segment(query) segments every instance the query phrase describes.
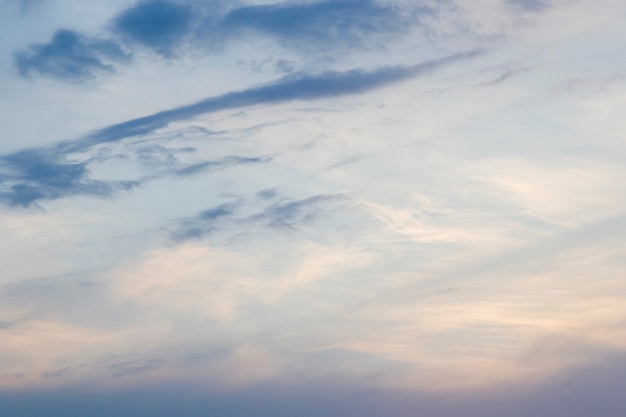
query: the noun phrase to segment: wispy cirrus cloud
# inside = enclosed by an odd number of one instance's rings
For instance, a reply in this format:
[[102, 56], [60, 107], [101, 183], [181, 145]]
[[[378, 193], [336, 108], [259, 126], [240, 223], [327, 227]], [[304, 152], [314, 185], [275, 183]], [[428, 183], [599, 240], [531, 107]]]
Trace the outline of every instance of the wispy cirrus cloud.
[[[89, 151], [98, 145], [118, 142], [128, 138], [150, 134], [174, 122], [186, 120], [208, 113], [263, 104], [268, 105], [298, 100], [309, 100], [365, 93], [389, 85], [425, 75], [454, 63], [474, 58], [483, 52], [471, 51], [451, 55], [409, 66], [384, 67], [372, 70], [357, 69], [343, 72], [326, 72], [319, 74], [296, 74], [282, 78], [272, 83], [205, 99], [196, 103], [160, 112], [107, 127], [79, 139], [61, 142], [52, 146], [25, 150], [0, 157], [0, 187], [0, 201], [12, 206], [28, 206], [38, 201], [53, 200], [74, 195], [110, 196], [115, 190], [130, 189], [141, 184], [141, 180], [107, 182], [90, 179], [88, 162], [69, 162], [70, 155]], [[236, 165], [270, 162], [272, 158], [255, 156], [229, 155], [217, 160], [203, 161], [186, 166], [174, 168], [174, 175], [184, 176], [217, 170]]]
[[186, 166], [177, 170], [176, 175], [182, 177], [207, 172], [224, 169], [230, 166], [252, 164], [267, 163], [271, 161], [272, 157], [247, 157], [231, 155], [215, 160], [202, 162]]
[[330, 71], [319, 74], [298, 74], [290, 75], [268, 84], [209, 98], [196, 103], [164, 111], [111, 126], [94, 133], [81, 140], [59, 144], [61, 148], [74, 151], [91, 146], [96, 143], [113, 142], [127, 137], [146, 134], [168, 125], [173, 122], [188, 119], [203, 114], [229, 109], [247, 107], [262, 104], [276, 104], [297, 100], [309, 100], [365, 93], [388, 85], [431, 73], [445, 66], [482, 55], [483, 51], [475, 50], [467, 52], [459, 53], [409, 66], [392, 66], [368, 70], [356, 69], [348, 71]]
[[[283, 231], [297, 231], [310, 226], [330, 211], [339, 209], [342, 205], [351, 204], [351, 196], [338, 194], [330, 195], [315, 195], [300, 199], [283, 199], [260, 207], [255, 207], [259, 202], [247, 202], [243, 200], [221, 204], [203, 211], [192, 217], [178, 220], [169, 233], [171, 238], [176, 242], [183, 242], [190, 239], [202, 238], [219, 231], [226, 230], [228, 234], [237, 234], [253, 227]], [[245, 208], [249, 213], [252, 207], [258, 211], [241, 216], [236, 216], [237, 212]], [[261, 194], [261, 201], [267, 200]]]

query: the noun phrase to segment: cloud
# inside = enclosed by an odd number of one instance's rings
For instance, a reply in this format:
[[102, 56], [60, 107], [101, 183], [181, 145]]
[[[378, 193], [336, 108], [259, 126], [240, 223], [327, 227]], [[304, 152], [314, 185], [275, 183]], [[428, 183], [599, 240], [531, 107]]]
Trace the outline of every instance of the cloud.
[[24, 50], [14, 53], [14, 61], [21, 76], [28, 77], [34, 74], [53, 78], [64, 81], [81, 83], [95, 79], [99, 76], [114, 73], [115, 69], [111, 62], [128, 62], [130, 58], [114, 40], [93, 38], [70, 30], [60, 30], [54, 35], [48, 44], [35, 44]]
[[593, 415], [608, 417], [622, 417], [626, 402], [622, 392], [625, 383], [624, 356], [614, 355], [587, 367], [580, 368], [549, 381], [545, 381], [532, 388], [517, 384], [504, 384], [489, 391], [478, 391], [462, 393], [395, 390], [391, 388], [370, 388], [366, 382], [347, 378], [315, 381], [290, 380], [261, 383], [245, 389], [229, 390], [208, 385], [189, 382], [169, 383], [157, 382], [141, 385], [126, 386], [103, 390], [84, 384], [45, 391], [33, 389], [0, 393], [3, 410], [9, 415], [24, 415], [58, 417], [70, 415], [80, 415], [86, 417], [102, 417], [112, 415], [144, 415], [163, 417], [180, 414], [191, 417], [206, 416], [208, 410], [217, 415], [273, 417], [299, 416], [306, 417], [355, 415], [369, 417], [388, 415], [407, 417], [418, 415], [456, 417], [497, 417], [505, 415], [513, 417], [543, 416], [560, 417], [587, 417]]
[[205, 210], [192, 218], [183, 219], [179, 220], [173, 230], [169, 234], [170, 238], [177, 242], [182, 242], [203, 237], [211, 233], [217, 229], [218, 225], [217, 223], [231, 220], [236, 210], [242, 203], [225, 203]]
[[272, 198], [276, 197], [277, 193], [275, 189], [266, 189], [260, 191], [256, 194], [258, 198], [265, 200], [274, 199]]
[[222, 217], [232, 215], [238, 206], [238, 204], [232, 203], [226, 203], [201, 212], [198, 216], [198, 218], [204, 220], [213, 220]]
[[43, 0], [18, 0], [18, 1], [20, 5], [20, 9], [23, 13], [27, 13], [45, 1]]
[[370, 70], [356, 69], [342, 72], [330, 71], [319, 74], [297, 74], [286, 76], [272, 83], [205, 99], [199, 102], [113, 125], [96, 132], [80, 140], [61, 143], [60, 148], [70, 151], [80, 151], [99, 143], [114, 142], [132, 136], [148, 134], [171, 123], [192, 118], [204, 114], [229, 109], [247, 107], [262, 104], [276, 104], [297, 100], [310, 100], [354, 94], [360, 94], [423, 75], [425, 75], [452, 63], [473, 58], [481, 53], [480, 51], [459, 53], [409, 66], [390, 66]]
[[242, 201], [225, 203], [205, 210], [191, 218], [179, 220], [174, 230], [170, 232], [170, 236], [174, 241], [181, 242], [202, 237], [210, 233], [219, 227], [218, 222], [231, 220], [236, 211], [242, 205]]
[[162, 366], [162, 360], [156, 359], [147, 359], [149, 360], [135, 361], [137, 362], [129, 361], [116, 362], [107, 366], [111, 377], [118, 378], [126, 377], [145, 373], [156, 370]]
[[[320, 217], [330, 206], [336, 208], [338, 204], [349, 202], [350, 196], [339, 194], [318, 195], [296, 200], [283, 200], [269, 205], [253, 214], [239, 218], [234, 217], [236, 210], [244, 205], [244, 201], [223, 204], [206, 210], [191, 218], [179, 220], [170, 236], [176, 241], [185, 241], [189, 239], [200, 238], [227, 226], [233, 226], [236, 233], [238, 226], [245, 229], [255, 226], [265, 228], [289, 230], [299, 228], [310, 224]], [[270, 193], [269, 199], [273, 197], [276, 193]], [[259, 196], [264, 200], [269, 197]]]
[[170, 2], [162, 0], [142, 2], [124, 11], [112, 20], [113, 32], [130, 42], [146, 47], [165, 57], [171, 57], [176, 54], [176, 49], [185, 37], [190, 33], [193, 16], [192, 7], [176, 2]]
[[159, 369], [162, 365], [163, 361], [158, 359], [144, 359], [117, 361], [110, 359], [116, 359], [113, 357], [90, 363], [84, 363], [73, 367], [69, 366], [40, 373], [43, 379], [57, 378], [61, 379], [76, 376], [82, 373], [97, 370], [101, 370], [106, 378], [124, 378], [150, 372]]
[[60, 162], [56, 156], [35, 150], [26, 150], [0, 157], [0, 166], [3, 171], [0, 177], [0, 202], [12, 206], [18, 206], [27, 207], [39, 200], [53, 200], [74, 195], [106, 196], [111, 194], [115, 188], [132, 188], [133, 184], [129, 182], [108, 183], [89, 179], [86, 164], [82, 163], [74, 163]]
[[275, 203], [266, 208], [263, 213], [252, 217], [253, 220], [262, 222], [273, 228], [292, 228], [309, 223], [315, 220], [321, 211], [324, 205], [340, 203], [349, 200], [349, 196], [337, 194], [339, 195], [317, 195], [298, 200]]
[[11, 321], [0, 321], [0, 330], [7, 329], [9, 329], [16, 325], [15, 324], [15, 323]]
[[83, 162], [67, 162], [68, 154], [54, 149], [32, 149], [6, 155], [0, 157], [0, 203], [16, 207], [28, 207], [40, 201], [53, 200], [79, 195], [109, 197], [119, 191], [128, 190], [138, 187], [148, 181], [152, 181], [169, 176], [184, 177], [223, 170], [240, 165], [266, 164], [272, 161], [272, 157], [250, 157], [231, 155], [212, 160], [184, 165], [179, 162], [175, 156], [175, 151], [163, 148], [150, 148], [152, 153], [157, 152], [165, 157], [152, 157], [145, 146], [135, 152], [137, 162], [157, 171], [155, 174], [137, 179], [115, 180], [96, 180], [89, 168], [90, 162], [101, 163], [118, 158], [118, 155], [103, 156]]
[[[397, 6], [372, 0], [330, 0], [318, 2], [287, 2], [265, 5], [240, 5], [216, 0], [203, 3], [161, 0], [141, 1], [117, 14], [103, 28], [109, 33], [103, 40], [67, 29], [59, 30], [47, 44], [35, 44], [15, 54], [15, 62], [20, 74], [25, 77], [34, 73], [67, 82], [84, 82], [115, 72], [115, 63], [129, 63], [132, 55], [122, 50], [121, 44], [131, 49], [137, 47], [150, 50], [163, 58], [172, 59], [183, 55], [190, 49], [204, 53], [212, 53], [243, 41], [263, 37], [298, 53], [315, 53], [333, 54], [339, 51], [344, 54], [356, 49], [370, 49], [374, 46], [381, 47], [389, 40], [388, 35], [396, 36], [405, 33], [412, 27], [418, 25], [423, 14], [434, 15], [434, 10], [425, 6]], [[277, 59], [277, 71], [291, 71], [294, 66], [284, 59]]]
[[220, 159], [193, 164], [177, 170], [176, 173], [177, 176], [186, 176], [198, 174], [204, 172], [210, 172], [223, 169], [237, 165], [244, 165], [264, 163], [270, 162], [273, 159], [269, 157], [253, 157], [231, 156], [227, 156]]
[[482, 82], [476, 85], [479, 87], [486, 87], [498, 85], [508, 80], [513, 77], [529, 72], [531, 68], [515, 68], [513, 69], [509, 68], [503, 69], [500, 75], [488, 81]]
[[44, 378], [55, 378], [64, 377], [72, 373], [74, 368], [70, 367], [65, 367], [52, 371], [43, 372], [41, 375]]
[[507, 3], [517, 8], [527, 11], [534, 12], [538, 12], [543, 11], [549, 7], [547, 0], [507, 0]]
[[[326, 51], [333, 49], [364, 47], [365, 39], [370, 40], [375, 35], [400, 33], [408, 29], [416, 21], [403, 16], [399, 7], [367, 0], [336, 0], [317, 2], [288, 2], [266, 5], [255, 5], [240, 7], [229, 12], [212, 30], [226, 37], [248, 36], [261, 34], [272, 38], [280, 44], [301, 51]], [[431, 9], [425, 7], [416, 9], [414, 14], [431, 13]]]
[[[204, 114], [229, 109], [247, 107], [262, 104], [276, 104], [297, 100], [310, 100], [354, 94], [360, 94], [426, 74], [458, 61], [469, 59], [478, 55], [479, 51], [470, 51], [423, 62], [415, 65], [384, 67], [372, 70], [356, 69], [342, 72], [332, 71], [316, 74], [297, 74], [284, 77], [272, 83], [205, 99], [196, 103], [160, 112], [107, 127], [77, 140], [64, 141], [52, 146], [25, 150], [0, 157], [0, 202], [8, 205], [26, 207], [40, 200], [51, 200], [74, 195], [109, 196], [114, 190], [134, 188], [140, 184], [137, 180], [110, 182], [91, 180], [89, 176], [88, 162], [72, 163], [66, 161], [71, 154], [85, 152], [100, 144], [118, 142], [129, 137], [146, 135], [175, 122], [189, 119]], [[247, 157], [234, 155], [211, 161], [206, 161], [175, 169], [175, 175], [184, 176], [226, 168], [234, 165], [264, 163], [271, 161], [270, 157]], [[166, 161], [171, 159], [171, 153], [166, 152]]]
[[175, 57], [185, 46], [208, 47], [223, 47], [232, 41], [254, 38], [261, 36], [269, 38], [281, 45], [302, 52], [314, 51], [327, 53], [332, 51], [366, 47], [365, 40], [371, 41], [374, 36], [403, 33], [418, 22], [421, 14], [434, 12], [428, 7], [412, 7], [408, 12], [399, 7], [370, 0], [338, 0], [315, 2], [285, 2], [273, 4], [240, 6], [232, 3], [227, 6], [225, 2], [213, 1], [203, 4], [195, 3], [187, 4], [177, 1], [153, 0], [141, 2], [117, 15], [111, 22], [112, 32], [129, 43], [146, 47], [167, 58]]

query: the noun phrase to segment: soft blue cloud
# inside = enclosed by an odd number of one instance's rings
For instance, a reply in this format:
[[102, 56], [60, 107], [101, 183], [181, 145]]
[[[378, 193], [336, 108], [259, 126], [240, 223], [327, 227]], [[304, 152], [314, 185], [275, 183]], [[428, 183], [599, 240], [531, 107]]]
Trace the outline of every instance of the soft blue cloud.
[[59, 162], [56, 155], [52, 155], [34, 150], [27, 150], [0, 157], [0, 164], [2, 170], [0, 196], [0, 202], [12, 206], [18, 206], [27, 207], [40, 200], [53, 200], [69, 196], [76, 195], [108, 196], [118, 187], [127, 189], [133, 186], [131, 182], [109, 183], [88, 179], [88, 170], [85, 163], [75, 163]]
[[328, 51], [332, 49], [361, 47], [374, 35], [401, 33], [417, 22], [416, 16], [423, 13], [432, 13], [431, 9], [424, 7], [413, 10], [412, 19], [404, 18], [400, 8], [389, 4], [383, 4], [370, 0], [333, 0], [329, 1], [301, 3], [288, 2], [265, 5], [244, 6], [230, 11], [216, 27], [207, 29], [215, 31], [223, 36], [250, 36], [250, 34], [269, 36], [281, 44], [301, 51], [318, 50]]
[[43, 0], [18, 0], [20, 4], [21, 11], [24, 13], [28, 12], [39, 5], [45, 1]]
[[71, 30], [60, 30], [54, 35], [49, 43], [32, 45], [27, 49], [15, 53], [14, 57], [16, 66], [22, 76], [27, 77], [34, 74], [71, 82], [83, 82], [92, 80], [101, 75], [115, 73], [113, 62], [129, 62], [130, 56], [115, 42], [108, 39], [100, 39], [89, 37]]
[[[339, 51], [344, 54], [356, 49], [369, 48], [374, 44], [374, 38], [383, 35], [398, 35], [419, 24], [421, 16], [434, 13], [433, 8], [418, 6], [405, 10], [400, 7], [371, 0], [334, 0], [318, 2], [286, 2], [267, 5], [239, 5], [230, 3], [228, 7], [217, 1], [202, 3], [161, 0], [149, 0], [140, 2], [116, 14], [104, 28], [109, 32], [106, 39], [99, 39], [68, 29], [58, 30], [49, 43], [33, 45], [15, 54], [16, 65], [23, 77], [34, 73], [64, 81], [81, 82], [91, 80], [100, 75], [115, 73], [115, 64], [130, 61], [130, 55], [121, 48], [120, 43], [131, 49], [137, 47], [146, 48], [165, 58], [171, 59], [186, 53], [189, 48], [210, 53], [216, 48], [223, 49], [228, 45], [236, 47], [238, 41], [266, 37], [299, 53], [309, 53], [313, 51], [324, 54], [332, 54]], [[292, 65], [283, 59], [277, 59], [277, 70], [292, 70]]]
[[[315, 195], [300, 199], [285, 199], [257, 208], [257, 212], [236, 218], [237, 209], [245, 207], [250, 209], [251, 204], [246, 204], [243, 200], [221, 204], [203, 211], [193, 217], [179, 220], [170, 235], [175, 242], [183, 242], [190, 239], [201, 238], [229, 226], [241, 227], [243, 230], [255, 226], [265, 229], [295, 230], [313, 224], [324, 213], [336, 208], [338, 204], [346, 203], [351, 200], [350, 196], [341, 194], [330, 194], [326, 195]], [[260, 200], [263, 201], [273, 197], [275, 193], [261, 192]]]
[[192, 239], [201, 238], [220, 228], [219, 221], [230, 221], [236, 212], [242, 205], [242, 201], [233, 202], [223, 203], [207, 209], [203, 211], [193, 218], [179, 220], [174, 230], [170, 232], [170, 238], [177, 242], [183, 242]]
[[262, 213], [251, 217], [251, 220], [263, 223], [272, 228], [289, 229], [298, 227], [309, 224], [315, 220], [324, 209], [324, 207], [349, 200], [349, 196], [338, 194], [332, 195], [317, 195], [293, 201], [282, 201], [275, 203], [264, 209]]
[[273, 198], [277, 196], [277, 191], [274, 189], [266, 189], [260, 191], [256, 194], [258, 198], [265, 200], [273, 199]]
[[143, 135], [164, 127], [173, 122], [188, 119], [203, 114], [228, 109], [247, 107], [260, 104], [275, 104], [296, 100], [309, 100], [363, 93], [392, 84], [430, 73], [447, 65], [475, 57], [481, 53], [479, 50], [451, 55], [409, 66], [384, 67], [373, 70], [356, 69], [342, 72], [330, 71], [319, 74], [296, 74], [285, 77], [273, 83], [206, 99], [196, 103], [164, 111], [111, 126], [96, 132], [81, 140], [63, 143], [60, 147], [69, 151], [76, 151], [90, 147], [97, 143], [114, 142], [130, 136]]
[[176, 54], [176, 49], [184, 38], [190, 33], [193, 14], [191, 7], [177, 2], [171, 2], [163, 0], [155, 0], [142, 2], [124, 11], [112, 20], [113, 31], [128, 41], [146, 47], [163, 56], [170, 57]]
[[222, 217], [232, 215], [235, 211], [239, 205], [234, 203], [225, 203], [220, 205], [206, 210], [202, 212], [198, 216], [198, 218], [204, 220], [213, 220]]
[[230, 166], [239, 165], [243, 165], [265, 163], [271, 162], [272, 158], [268, 157], [246, 157], [231, 155], [215, 160], [202, 162], [183, 167], [176, 171], [176, 176], [186, 176], [223, 169]]
[[[364, 93], [391, 84], [429, 73], [452, 63], [476, 57], [478, 51], [452, 55], [410, 66], [385, 67], [370, 71], [358, 69], [344, 72], [328, 72], [317, 75], [301, 74], [285, 77], [273, 83], [206, 99], [202, 101], [107, 127], [81, 139], [62, 142], [52, 146], [0, 156], [1, 182], [0, 202], [13, 206], [28, 206], [40, 200], [52, 200], [74, 195], [88, 195], [107, 196], [119, 189], [128, 189], [139, 185], [141, 181], [133, 180], [107, 183], [90, 179], [87, 163], [68, 163], [67, 158], [71, 153], [84, 152], [99, 144], [117, 142], [130, 137], [148, 134], [173, 122], [184, 120], [206, 113], [261, 104], [274, 104], [296, 100], [313, 100], [322, 98]], [[172, 167], [174, 175], [183, 176], [224, 169], [231, 166], [264, 163], [270, 162], [272, 158], [231, 155], [216, 160], [204, 161], [180, 167]], [[165, 151], [165, 165], [171, 165], [173, 156], [172, 151]], [[145, 159], [147, 150], [143, 147], [139, 149], [139, 157]]]
[[[166, 154], [165, 160], [152, 158], [147, 159], [148, 166], [161, 169], [159, 174], [144, 177], [140, 179], [131, 179], [119, 181], [94, 180], [89, 169], [90, 163], [100, 163], [117, 158], [116, 154], [82, 162], [68, 162], [67, 154], [53, 147], [27, 150], [11, 154], [0, 156], [0, 204], [17, 207], [28, 207], [41, 201], [54, 200], [80, 195], [100, 197], [110, 197], [119, 191], [133, 189], [148, 181], [153, 181], [166, 176], [184, 177], [218, 171], [241, 165], [265, 164], [272, 161], [272, 157], [248, 157], [232, 155], [212, 160], [182, 165], [175, 157], [176, 152], [169, 150], [162, 151]], [[136, 152], [137, 161], [146, 163], [146, 150], [144, 146]]]
[[417, 24], [422, 14], [433, 13], [433, 9], [426, 7], [414, 7], [407, 13], [400, 7], [369, 0], [336, 0], [312, 2], [280, 2], [273, 4], [239, 6], [231, 3], [228, 7], [219, 2], [185, 4], [177, 1], [155, 0], [142, 2], [120, 13], [112, 22], [113, 31], [130, 42], [145, 46], [166, 57], [173, 57], [187, 39], [200, 45], [223, 46], [232, 40], [263, 36], [269, 37], [281, 45], [303, 52], [313, 49], [327, 52], [338, 49], [365, 47], [366, 41], [374, 36], [389, 34], [398, 34]]

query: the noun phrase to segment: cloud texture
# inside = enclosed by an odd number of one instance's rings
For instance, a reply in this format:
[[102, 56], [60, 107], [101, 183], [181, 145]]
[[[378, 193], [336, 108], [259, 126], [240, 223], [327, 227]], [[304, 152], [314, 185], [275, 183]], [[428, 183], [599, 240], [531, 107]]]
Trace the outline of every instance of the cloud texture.
[[0, 402], [10, 416], [203, 415], [260, 416], [481, 416], [621, 417], [624, 409], [626, 198], [623, 137], [626, 87], [622, 65], [624, 2], [470, 1], [305, 0], [297, 1], [94, 0], [87, 6], [71, 0], [28, 2], [13, 0], [0, 5], [0, 194]]

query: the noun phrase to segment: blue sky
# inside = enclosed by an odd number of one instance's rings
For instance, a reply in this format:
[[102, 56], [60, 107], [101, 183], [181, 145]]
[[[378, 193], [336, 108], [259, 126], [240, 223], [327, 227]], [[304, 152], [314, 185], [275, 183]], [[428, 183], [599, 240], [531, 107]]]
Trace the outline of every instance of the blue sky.
[[622, 417], [624, 408], [626, 340], [626, 208], [624, 114], [626, 110], [625, 3], [615, 0], [370, 0], [244, 1], [200, 0], [8, 0], [0, 4], [0, 326], [0, 401], [11, 416], [206, 416], [489, 416]]

